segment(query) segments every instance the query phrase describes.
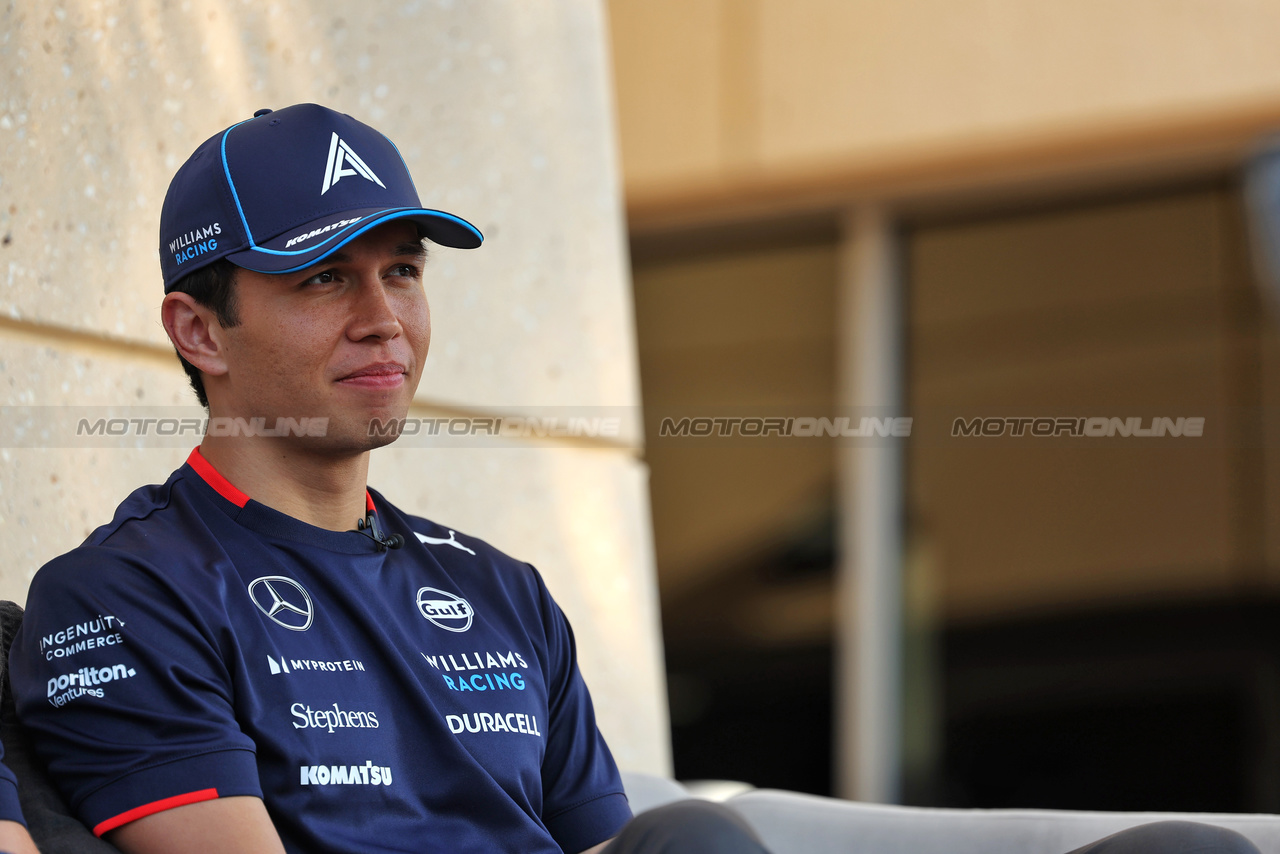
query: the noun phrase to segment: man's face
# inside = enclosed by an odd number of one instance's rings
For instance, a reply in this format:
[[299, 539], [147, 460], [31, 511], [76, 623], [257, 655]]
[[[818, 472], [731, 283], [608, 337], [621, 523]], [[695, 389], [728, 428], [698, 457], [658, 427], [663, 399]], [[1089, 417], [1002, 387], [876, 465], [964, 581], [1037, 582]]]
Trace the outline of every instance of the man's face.
[[238, 326], [221, 329], [227, 373], [217, 378], [205, 378], [213, 416], [264, 417], [269, 429], [279, 418], [328, 418], [326, 437], [298, 439], [310, 451], [357, 452], [391, 442], [393, 435], [370, 436], [370, 422], [403, 418], [419, 381], [430, 338], [430, 314], [421, 279], [426, 255], [412, 223], [392, 222], [371, 230], [316, 266], [295, 274], [271, 275], [240, 269], [235, 282]]

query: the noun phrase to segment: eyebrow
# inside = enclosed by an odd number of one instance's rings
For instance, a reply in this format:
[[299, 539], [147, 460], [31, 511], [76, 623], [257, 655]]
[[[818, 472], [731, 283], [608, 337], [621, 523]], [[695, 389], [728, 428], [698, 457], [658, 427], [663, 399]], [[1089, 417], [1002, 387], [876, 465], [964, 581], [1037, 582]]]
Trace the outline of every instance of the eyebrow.
[[428, 254], [426, 246], [420, 241], [415, 242], [407, 242], [397, 245], [394, 251], [397, 256], [409, 256], [417, 258], [425, 258]]
[[[428, 254], [426, 247], [421, 242], [404, 242], [394, 247], [393, 254], [398, 257], [408, 256], [418, 259], [425, 259]], [[344, 263], [350, 263], [352, 259], [348, 254], [340, 250], [331, 254], [312, 266], [321, 267], [331, 262]]]

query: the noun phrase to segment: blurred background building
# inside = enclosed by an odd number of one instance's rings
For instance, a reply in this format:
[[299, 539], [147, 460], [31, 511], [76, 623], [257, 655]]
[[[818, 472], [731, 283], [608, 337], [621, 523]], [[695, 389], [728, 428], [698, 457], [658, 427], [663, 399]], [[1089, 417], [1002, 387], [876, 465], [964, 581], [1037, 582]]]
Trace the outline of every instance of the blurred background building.
[[[651, 488], [677, 774], [927, 805], [1280, 811], [1280, 361], [1275, 324], [1253, 279], [1241, 192], [1241, 165], [1280, 117], [1280, 5], [1227, 0], [1026, 2], [1019, 0], [608, 0]], [[911, 416], [909, 439], [662, 438], [662, 418], [842, 415]], [[1159, 418], [1204, 418], [1202, 436], [1047, 435], [952, 435], [956, 419], [1056, 418], [1150, 430]]]

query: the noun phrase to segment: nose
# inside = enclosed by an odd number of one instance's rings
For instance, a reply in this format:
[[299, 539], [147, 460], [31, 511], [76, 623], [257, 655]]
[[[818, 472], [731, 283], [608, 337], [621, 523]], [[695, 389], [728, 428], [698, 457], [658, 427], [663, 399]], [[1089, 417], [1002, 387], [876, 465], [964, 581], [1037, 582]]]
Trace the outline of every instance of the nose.
[[348, 327], [348, 337], [356, 341], [371, 339], [383, 341], [397, 337], [403, 330], [397, 313], [386, 288], [378, 276], [369, 275], [362, 278], [360, 286], [355, 293], [355, 302]]

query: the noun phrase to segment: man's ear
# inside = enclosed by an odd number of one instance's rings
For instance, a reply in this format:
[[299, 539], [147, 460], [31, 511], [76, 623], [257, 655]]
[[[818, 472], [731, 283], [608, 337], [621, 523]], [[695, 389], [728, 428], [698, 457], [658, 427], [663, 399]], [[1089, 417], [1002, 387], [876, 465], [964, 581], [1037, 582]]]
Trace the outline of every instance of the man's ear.
[[166, 295], [162, 304], [161, 317], [163, 325], [173, 345], [185, 360], [208, 376], [220, 376], [227, 372], [224, 331], [213, 310], [197, 302], [188, 294], [175, 292]]

